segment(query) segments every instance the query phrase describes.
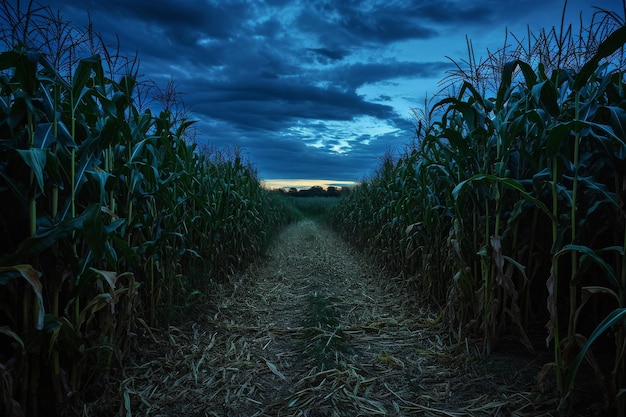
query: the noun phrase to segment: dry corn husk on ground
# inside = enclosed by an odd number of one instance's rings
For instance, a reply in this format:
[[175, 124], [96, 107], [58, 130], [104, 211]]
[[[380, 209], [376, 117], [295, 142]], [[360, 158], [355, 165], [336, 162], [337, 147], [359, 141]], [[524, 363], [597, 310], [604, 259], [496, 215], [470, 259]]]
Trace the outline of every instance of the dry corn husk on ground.
[[246, 273], [233, 279], [228, 289], [217, 290], [207, 306], [198, 306], [187, 320], [163, 333], [153, 333], [135, 359], [136, 366], [125, 369], [123, 381], [118, 386], [125, 401], [120, 404], [120, 415], [185, 416], [464, 416], [550, 415], [550, 403], [544, 399], [535, 381], [542, 362], [518, 356], [479, 358], [471, 353], [470, 344], [451, 344], [438, 324], [436, 312], [417, 306], [414, 299], [329, 230], [307, 219], [288, 227], [276, 240], [265, 259], [250, 267]]

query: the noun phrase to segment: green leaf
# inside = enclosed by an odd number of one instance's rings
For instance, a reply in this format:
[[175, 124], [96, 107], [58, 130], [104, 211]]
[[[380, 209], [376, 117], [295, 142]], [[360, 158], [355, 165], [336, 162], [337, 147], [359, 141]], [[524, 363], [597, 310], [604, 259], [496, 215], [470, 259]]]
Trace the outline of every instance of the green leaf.
[[17, 81], [20, 88], [29, 96], [34, 96], [37, 85], [37, 63], [41, 54], [36, 51], [29, 51], [25, 52], [12, 50], [0, 54], [0, 70], [3, 71], [12, 68], [14, 69], [13, 76], [13, 80]]
[[16, 97], [12, 105], [7, 119], [7, 123], [12, 129], [16, 129], [25, 123], [26, 116], [28, 111], [32, 110], [32, 104], [28, 98], [22, 97]]
[[494, 105], [491, 101], [486, 100], [483, 96], [473, 85], [466, 81], [464, 81], [462, 85], [459, 93], [459, 97], [462, 97], [466, 89], [472, 93], [471, 96], [475, 101], [479, 103], [484, 111], [488, 112], [493, 109]]
[[573, 88], [576, 92], [586, 85], [589, 79], [598, 67], [600, 60], [609, 56], [615, 52], [626, 43], [626, 26], [621, 26], [608, 36], [598, 47], [596, 54], [583, 66], [575, 77]]
[[620, 107], [616, 106], [603, 106], [598, 109], [597, 113], [604, 111], [609, 113], [610, 117], [609, 117], [613, 131], [617, 137], [626, 139], [626, 111]]
[[[598, 182], [592, 177], [584, 177], [580, 176], [582, 177], [578, 177], [579, 181], [591, 190], [594, 190], [604, 198], [602, 199], [594, 198], [596, 204], [605, 203], [609, 203], [619, 208], [619, 202], [616, 194], [609, 191], [606, 185]], [[591, 214], [591, 211], [587, 212]]]
[[552, 219], [553, 215], [552, 213], [544, 203], [527, 192], [519, 181], [509, 178], [503, 178], [488, 174], [477, 174], [468, 179], [461, 182], [453, 189], [452, 194], [453, 198], [457, 200], [461, 192], [470, 184], [474, 182], [483, 182], [496, 183], [514, 191], [518, 191], [523, 198], [537, 206]]
[[97, 197], [100, 203], [104, 205], [107, 194], [111, 187], [113, 183], [115, 177], [109, 173], [99, 169], [95, 171], [86, 171], [85, 173], [88, 178], [96, 185], [99, 192]]
[[81, 334], [74, 327], [65, 317], [57, 317], [50, 315], [46, 315], [44, 331], [50, 335], [50, 340], [48, 354], [51, 355], [53, 351], [59, 347], [59, 340], [64, 348], [65, 349], [70, 350], [71, 353], [80, 354], [84, 346], [84, 341]]
[[26, 150], [18, 150], [18, 153], [22, 159], [31, 169], [37, 181], [40, 190], [43, 191], [44, 187], [44, 171], [46, 163], [47, 155], [45, 150], [36, 148]]
[[607, 294], [612, 296], [615, 300], [615, 301], [619, 303], [619, 295], [613, 290], [609, 288], [601, 286], [586, 286], [581, 288], [583, 289], [582, 290], [590, 292], [588, 293], [597, 294]]
[[558, 92], [556, 88], [550, 80], [546, 80], [532, 87], [532, 94], [537, 103], [542, 104], [549, 114], [555, 117], [559, 115], [560, 111], [558, 103]]
[[1, 327], [0, 328], [0, 334], [3, 334], [7, 336], [12, 339], [19, 344], [23, 352], [25, 349], [25, 345], [22, 339], [14, 332], [7, 326], [3, 326]]
[[497, 95], [495, 106], [496, 111], [499, 111], [503, 108], [505, 101], [509, 100], [514, 71], [519, 67], [524, 75], [526, 85], [529, 89], [536, 83], [537, 77], [530, 65], [520, 60], [515, 60], [506, 63], [503, 68], [501, 80]]
[[85, 95], [93, 93], [87, 86], [93, 73], [97, 79], [103, 79], [103, 69], [99, 55], [94, 55], [88, 58], [81, 59], [72, 77], [72, 98], [73, 102], [72, 104], [73, 110], [77, 109], [78, 105]]
[[569, 252], [579, 252], [584, 256], [578, 261], [582, 263], [584, 261], [584, 257], [593, 260], [596, 264], [602, 268], [608, 277], [610, 282], [617, 288], [623, 289], [618, 279], [612, 266], [607, 263], [600, 255], [604, 252], [611, 250], [616, 250], [620, 251], [623, 249], [619, 247], [610, 247], [598, 250], [594, 250], [586, 246], [571, 244], [567, 244], [553, 256], [558, 257]]
[[611, 312], [596, 328], [592, 333], [581, 350], [572, 363], [566, 376], [564, 386], [564, 390], [566, 394], [570, 393], [571, 389], [579, 368], [587, 353], [591, 346], [598, 337], [610, 328], [626, 319], [626, 308], [618, 308]]
[[107, 307], [109, 307], [113, 313], [115, 302], [112, 295], [108, 293], [101, 293], [92, 298], [87, 304], [81, 311], [79, 315], [79, 318], [77, 327], [80, 328], [84, 324], [92, 320], [96, 312], [97, 312]]
[[100, 204], [91, 204], [82, 214], [76, 217], [63, 220], [44, 232], [35, 235], [24, 240], [19, 246], [16, 252], [10, 255], [6, 255], [0, 259], [0, 264], [11, 264], [38, 254], [48, 249], [56, 242], [60, 239], [66, 238], [72, 234], [72, 232], [83, 229], [85, 220], [88, 218], [93, 217], [95, 212], [100, 212]]
[[570, 140], [571, 136], [571, 132], [573, 128], [573, 121], [568, 123], [562, 123], [552, 128], [548, 134], [546, 142], [546, 154], [548, 158], [552, 158], [560, 153], [560, 148], [562, 143]]
[[40, 279], [41, 273], [35, 270], [31, 265], [25, 264], [20, 264], [8, 267], [0, 267], [0, 274], [9, 271], [16, 271], [28, 282], [35, 293], [39, 302], [37, 325], [37, 329], [43, 329], [45, 311], [42, 292], [43, 288]]

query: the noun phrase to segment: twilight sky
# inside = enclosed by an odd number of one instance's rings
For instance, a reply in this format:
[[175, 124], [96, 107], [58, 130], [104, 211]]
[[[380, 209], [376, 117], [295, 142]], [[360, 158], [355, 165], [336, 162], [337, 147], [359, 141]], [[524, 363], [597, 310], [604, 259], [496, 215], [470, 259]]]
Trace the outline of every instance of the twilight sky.
[[[423, 106], [426, 94], [432, 96], [439, 90], [438, 83], [453, 66], [447, 56], [458, 61], [467, 57], [465, 35], [472, 40], [477, 57], [485, 57], [487, 48], [494, 50], [503, 45], [505, 29], [524, 37], [528, 24], [533, 31], [559, 25], [564, 0], [46, 0], [40, 0], [76, 25], [85, 26], [89, 11], [95, 31], [111, 42], [118, 36], [123, 55], [139, 54], [141, 74], [164, 86], [172, 79], [197, 125], [201, 138], [215, 146], [240, 145], [262, 180], [290, 180], [279, 185], [298, 185], [294, 180], [314, 180], [313, 184], [343, 184], [338, 181], [359, 181], [372, 172], [387, 149], [402, 148], [413, 136], [412, 108]], [[569, 20], [577, 26], [580, 12], [587, 18], [593, 14], [595, 5], [611, 10], [622, 11], [622, 0], [569, 0]]]

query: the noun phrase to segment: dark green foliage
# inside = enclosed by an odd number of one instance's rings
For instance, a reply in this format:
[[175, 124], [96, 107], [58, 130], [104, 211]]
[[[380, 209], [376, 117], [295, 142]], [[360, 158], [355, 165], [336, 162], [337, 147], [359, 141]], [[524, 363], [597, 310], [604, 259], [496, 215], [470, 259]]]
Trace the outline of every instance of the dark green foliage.
[[[480, 338], [485, 353], [512, 336], [529, 349], [545, 349], [546, 338], [554, 354], [558, 390], [565, 405], [583, 358], [616, 388], [606, 390], [619, 414], [624, 415], [623, 402], [615, 394], [625, 386], [624, 333], [624, 309], [626, 305], [626, 231], [623, 206], [626, 153], [626, 95], [624, 66], [618, 61], [609, 61], [626, 42], [626, 32], [622, 26], [613, 32], [578, 70], [554, 68], [549, 75], [541, 63], [535, 68], [517, 58], [504, 66], [495, 98], [465, 79], [456, 94], [436, 103], [426, 118], [430, 121], [416, 142], [397, 158], [387, 157], [372, 178], [354, 189], [334, 212], [334, 226], [391, 270], [411, 281], [425, 298], [444, 307], [450, 330], [459, 340]], [[590, 353], [602, 334], [611, 333], [611, 339], [596, 348], [615, 358], [610, 366], [598, 364]]]
[[13, 397], [26, 416], [37, 416], [42, 405], [57, 415], [73, 414], [88, 386], [95, 393], [102, 377], [127, 359], [141, 326], [167, 325], [169, 318], [219, 281], [243, 266], [264, 250], [272, 233], [289, 221], [284, 203], [261, 187], [253, 168], [236, 153], [203, 153], [185, 139], [194, 122], [180, 119], [165, 111], [155, 115], [149, 109], [140, 110], [136, 103], [138, 83], [131, 73], [110, 79], [99, 54], [78, 60], [62, 75], [42, 53], [23, 44], [0, 53], [0, 235], [0, 364], [4, 380], [13, 380]]
[[315, 293], [310, 299], [306, 317], [302, 325], [306, 328], [306, 336], [304, 354], [307, 357], [312, 357], [323, 369], [339, 365], [339, 354], [348, 352], [349, 348], [345, 340], [345, 336], [339, 321], [339, 313], [333, 305], [334, 300], [330, 297]]
[[334, 208], [339, 204], [340, 198], [320, 197], [294, 198], [279, 194], [280, 199], [288, 206], [293, 208], [300, 217], [304, 217], [322, 221], [327, 219]]

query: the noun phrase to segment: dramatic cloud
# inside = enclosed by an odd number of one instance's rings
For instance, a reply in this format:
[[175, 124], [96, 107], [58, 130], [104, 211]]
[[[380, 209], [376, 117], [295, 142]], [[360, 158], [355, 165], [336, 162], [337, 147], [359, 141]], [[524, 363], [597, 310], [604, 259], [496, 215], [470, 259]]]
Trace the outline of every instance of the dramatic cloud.
[[[233, 145], [241, 146], [263, 179], [318, 179], [358, 181], [370, 174], [384, 153], [394, 148], [401, 148], [411, 140], [414, 128], [410, 108], [421, 106], [427, 94], [431, 97], [440, 88], [437, 84], [454, 66], [448, 57], [461, 60], [466, 57], [466, 36], [472, 39], [477, 56], [502, 45], [506, 29], [526, 35], [526, 24], [539, 28], [558, 25], [563, 4], [561, 0], [484, 0], [469, 2], [461, 0], [145, 0], [48, 0], [46, 4], [77, 26], [86, 26], [89, 20], [109, 45], [120, 45], [120, 53], [140, 58], [140, 74], [163, 87], [173, 81], [196, 121], [200, 139], [218, 147]], [[574, 20], [580, 11], [592, 15], [591, 0], [569, 0], [568, 7]], [[617, 9], [621, 1], [609, 0]]]

